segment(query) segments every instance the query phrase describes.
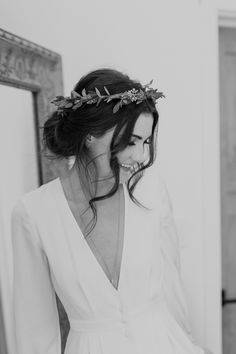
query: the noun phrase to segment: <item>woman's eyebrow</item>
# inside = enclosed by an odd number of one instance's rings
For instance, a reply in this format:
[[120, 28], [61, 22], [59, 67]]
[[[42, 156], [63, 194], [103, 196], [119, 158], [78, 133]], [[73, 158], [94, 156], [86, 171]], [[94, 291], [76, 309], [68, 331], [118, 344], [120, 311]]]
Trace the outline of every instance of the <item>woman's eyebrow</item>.
[[139, 139], [140, 140], [142, 140], [142, 137], [138, 135], [134, 134], [132, 134], [132, 136]]
[[[136, 134], [132, 134], [131, 136], [136, 138], [140, 140], [144, 139], [140, 136]], [[150, 135], [147, 139], [151, 137], [151, 135]]]

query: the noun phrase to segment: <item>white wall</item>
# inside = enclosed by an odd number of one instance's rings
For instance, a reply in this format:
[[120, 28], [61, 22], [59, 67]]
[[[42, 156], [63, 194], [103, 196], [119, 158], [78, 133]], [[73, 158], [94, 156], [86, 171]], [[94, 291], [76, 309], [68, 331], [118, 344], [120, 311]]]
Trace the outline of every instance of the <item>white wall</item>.
[[217, 0], [217, 9], [220, 11], [224, 10], [229, 11], [236, 11], [236, 4], [234, 0]]
[[219, 159], [217, 87], [218, 83], [217, 60], [217, 40], [216, 3], [212, 0], [167, 0], [163, 1], [153, 0], [140, 1], [130, 0], [110, 1], [112, 0], [86, 1], [77, 0], [59, 1], [10, 0], [1, 6], [0, 21], [2, 27], [7, 30], [61, 53], [63, 61], [65, 91], [67, 95], [81, 75], [94, 68], [105, 66], [110, 66], [124, 71], [145, 83], [154, 78], [154, 85], [165, 92], [166, 98], [160, 102], [159, 163], [168, 185], [172, 198], [182, 246], [182, 258], [184, 278], [194, 335], [200, 343], [210, 347], [216, 354], [220, 353], [221, 342], [220, 323], [220, 235], [219, 212]]

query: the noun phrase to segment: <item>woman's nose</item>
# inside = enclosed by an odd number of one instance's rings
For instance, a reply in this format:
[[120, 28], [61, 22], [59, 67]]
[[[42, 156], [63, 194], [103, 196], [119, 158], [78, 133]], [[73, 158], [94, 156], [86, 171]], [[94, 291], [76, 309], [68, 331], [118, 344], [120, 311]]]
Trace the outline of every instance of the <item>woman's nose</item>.
[[148, 145], [145, 144], [144, 146], [139, 146], [141, 147], [137, 148], [135, 152], [134, 151], [133, 160], [136, 161], [138, 163], [143, 163], [148, 159], [149, 155], [149, 150]]

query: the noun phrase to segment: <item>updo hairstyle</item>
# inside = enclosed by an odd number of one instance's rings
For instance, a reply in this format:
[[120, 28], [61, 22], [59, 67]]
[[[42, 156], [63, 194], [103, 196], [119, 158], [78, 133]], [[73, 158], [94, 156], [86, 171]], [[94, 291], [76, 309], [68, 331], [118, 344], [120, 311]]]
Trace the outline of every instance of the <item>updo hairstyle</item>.
[[[158, 114], [154, 103], [151, 99], [147, 99], [138, 104], [134, 102], [122, 107], [115, 113], [112, 112], [116, 101], [107, 102], [101, 101], [97, 107], [96, 104], [86, 104], [75, 111], [71, 110], [62, 117], [56, 110], [44, 124], [43, 132], [43, 136], [45, 147], [52, 153], [51, 157], [58, 158], [68, 158], [74, 155], [77, 166], [84, 166], [84, 161], [92, 162], [89, 156], [89, 152], [85, 142], [88, 135], [99, 137], [103, 136], [107, 131], [115, 127], [110, 147], [111, 154], [110, 165], [115, 177], [115, 182], [108, 194], [101, 196], [91, 198], [89, 204], [93, 211], [96, 221], [96, 209], [93, 202], [110, 197], [115, 194], [119, 186], [119, 167], [116, 154], [126, 148], [130, 141], [133, 130], [136, 122], [141, 113], [151, 113], [153, 117], [153, 121], [151, 141], [149, 145], [149, 159], [145, 165], [140, 165], [138, 170], [129, 178], [127, 186], [129, 195], [133, 202], [142, 206], [133, 195], [133, 191], [136, 185], [142, 176], [144, 170], [152, 165], [155, 159], [155, 136], [157, 132]], [[76, 85], [73, 90], [81, 95], [84, 88], [86, 92], [93, 91], [97, 88], [102, 94], [106, 94], [104, 86], [107, 88], [110, 94], [114, 94], [124, 92], [133, 89], [139, 90], [143, 88], [141, 84], [137, 81], [131, 80], [127, 75], [115, 70], [105, 68], [93, 71], [82, 77]], [[122, 130], [121, 138], [117, 138]], [[85, 165], [85, 174], [87, 173]], [[131, 180], [134, 182], [130, 185]]]

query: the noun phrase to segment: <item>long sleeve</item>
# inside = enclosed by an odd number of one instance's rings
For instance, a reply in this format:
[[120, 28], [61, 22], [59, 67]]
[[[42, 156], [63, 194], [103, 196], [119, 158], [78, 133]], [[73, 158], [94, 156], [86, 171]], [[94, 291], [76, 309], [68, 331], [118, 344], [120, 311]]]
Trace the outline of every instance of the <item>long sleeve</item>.
[[12, 214], [12, 241], [13, 245], [14, 279], [13, 291], [14, 305], [14, 319], [17, 354], [57, 354], [61, 353], [60, 333], [58, 313], [56, 303], [55, 293], [51, 282], [49, 269], [46, 256], [41, 246], [37, 231], [21, 200], [15, 207]]
[[166, 188], [163, 182], [160, 183], [160, 197], [161, 207], [160, 205], [161, 213], [161, 240], [164, 263], [163, 291], [166, 302], [171, 312], [179, 324], [188, 335], [192, 342], [195, 342], [191, 333], [187, 304], [184, 291], [181, 274], [180, 263], [179, 241], [176, 230], [176, 227], [173, 215], [171, 202]]

